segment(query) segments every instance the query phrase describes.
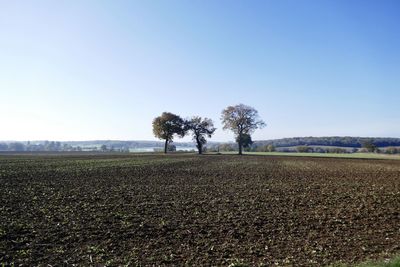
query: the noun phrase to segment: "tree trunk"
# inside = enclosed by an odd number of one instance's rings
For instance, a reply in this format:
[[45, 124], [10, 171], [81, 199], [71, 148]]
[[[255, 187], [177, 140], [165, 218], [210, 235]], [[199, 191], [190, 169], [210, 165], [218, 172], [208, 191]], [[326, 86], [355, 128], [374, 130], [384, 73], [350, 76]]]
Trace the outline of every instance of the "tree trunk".
[[239, 155], [242, 155], [242, 134], [240, 134], [239, 137], [238, 148], [239, 146]]
[[196, 140], [198, 152], [198, 154], [202, 154], [202, 145], [198, 137], [199, 136], [196, 136]]
[[164, 153], [166, 154], [167, 153], [168, 145], [168, 140], [167, 138], [165, 142]]

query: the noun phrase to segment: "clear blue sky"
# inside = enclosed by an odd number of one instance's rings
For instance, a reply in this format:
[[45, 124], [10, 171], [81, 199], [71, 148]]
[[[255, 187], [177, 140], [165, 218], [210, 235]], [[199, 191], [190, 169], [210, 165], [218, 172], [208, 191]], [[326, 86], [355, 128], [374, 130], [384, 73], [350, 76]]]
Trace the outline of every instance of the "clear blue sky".
[[184, 117], [195, 115], [205, 116], [213, 119], [218, 129], [213, 140], [218, 141], [232, 140], [232, 134], [221, 130], [220, 113], [227, 105], [242, 103], [255, 107], [269, 126], [254, 133], [253, 139], [265, 139], [298, 136], [324, 136], [339, 135], [400, 137], [400, 1], [331, 0], [221, 1], [173, 1], [100, 1], [96, 0], [34, 1], [0, 1], [0, 140], [78, 140], [105, 139], [154, 140], [151, 127], [152, 119], [164, 111], [174, 112]]

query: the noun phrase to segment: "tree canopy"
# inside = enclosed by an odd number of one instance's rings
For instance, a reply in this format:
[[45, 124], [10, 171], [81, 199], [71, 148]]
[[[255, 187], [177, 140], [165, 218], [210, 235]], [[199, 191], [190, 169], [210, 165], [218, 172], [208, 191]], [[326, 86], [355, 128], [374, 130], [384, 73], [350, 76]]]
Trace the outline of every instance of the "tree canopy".
[[[241, 141], [243, 149], [244, 148], [250, 148], [253, 143], [251, 136], [252, 135], [246, 134], [242, 134]], [[240, 139], [239, 141], [239, 136], [236, 137], [236, 142], [239, 143]]]
[[168, 143], [172, 141], [175, 135], [182, 137], [185, 135], [185, 123], [183, 119], [179, 116], [175, 114], [168, 112], [163, 112], [161, 116], [157, 117], [153, 120], [153, 132], [156, 137], [160, 139], [165, 139], [164, 153], [167, 153], [168, 147]]
[[212, 138], [211, 137], [214, 132], [215, 132], [216, 128], [215, 128], [212, 120], [208, 118], [203, 119], [199, 116], [195, 116], [186, 122], [186, 126], [187, 130], [191, 131], [193, 138], [193, 139], [196, 143], [196, 145], [199, 154], [202, 154], [203, 148], [207, 141], [206, 142], [206, 137]]
[[243, 134], [251, 135], [256, 129], [264, 127], [267, 124], [259, 118], [258, 111], [252, 107], [242, 104], [233, 106], [229, 106], [222, 111], [221, 118], [223, 125], [223, 130], [229, 130], [233, 131], [235, 135], [238, 142], [239, 152], [240, 156], [242, 154], [243, 140]]

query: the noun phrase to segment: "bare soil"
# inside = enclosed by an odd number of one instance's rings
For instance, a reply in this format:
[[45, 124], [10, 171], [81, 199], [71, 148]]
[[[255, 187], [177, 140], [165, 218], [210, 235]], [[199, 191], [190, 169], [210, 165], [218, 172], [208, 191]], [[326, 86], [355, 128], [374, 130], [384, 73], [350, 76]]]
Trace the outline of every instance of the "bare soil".
[[19, 155], [15, 156], [0, 156], [0, 263], [30, 266], [64, 265], [95, 266], [107, 265], [111, 266], [127, 264], [132, 266], [165, 265], [228, 265], [235, 262], [251, 265], [323, 266], [338, 262], [351, 263], [400, 254], [400, 162], [395, 160], [373, 160], [256, 156], [216, 155], [68, 155], [61, 156], [45, 155], [36, 156]]

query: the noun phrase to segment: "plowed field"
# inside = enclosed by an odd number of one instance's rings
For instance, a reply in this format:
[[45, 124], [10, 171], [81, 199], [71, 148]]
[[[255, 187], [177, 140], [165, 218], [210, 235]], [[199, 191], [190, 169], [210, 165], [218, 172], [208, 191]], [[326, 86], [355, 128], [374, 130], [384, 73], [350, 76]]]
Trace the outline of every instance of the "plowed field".
[[400, 161], [257, 156], [215, 155], [95, 155], [33, 156], [0, 156], [0, 263], [30, 266], [91, 265], [188, 265], [192, 266], [205, 265], [226, 266], [237, 261], [250, 265], [268, 265], [322, 266], [338, 262], [353, 263], [375, 258], [389, 257], [400, 253]]

